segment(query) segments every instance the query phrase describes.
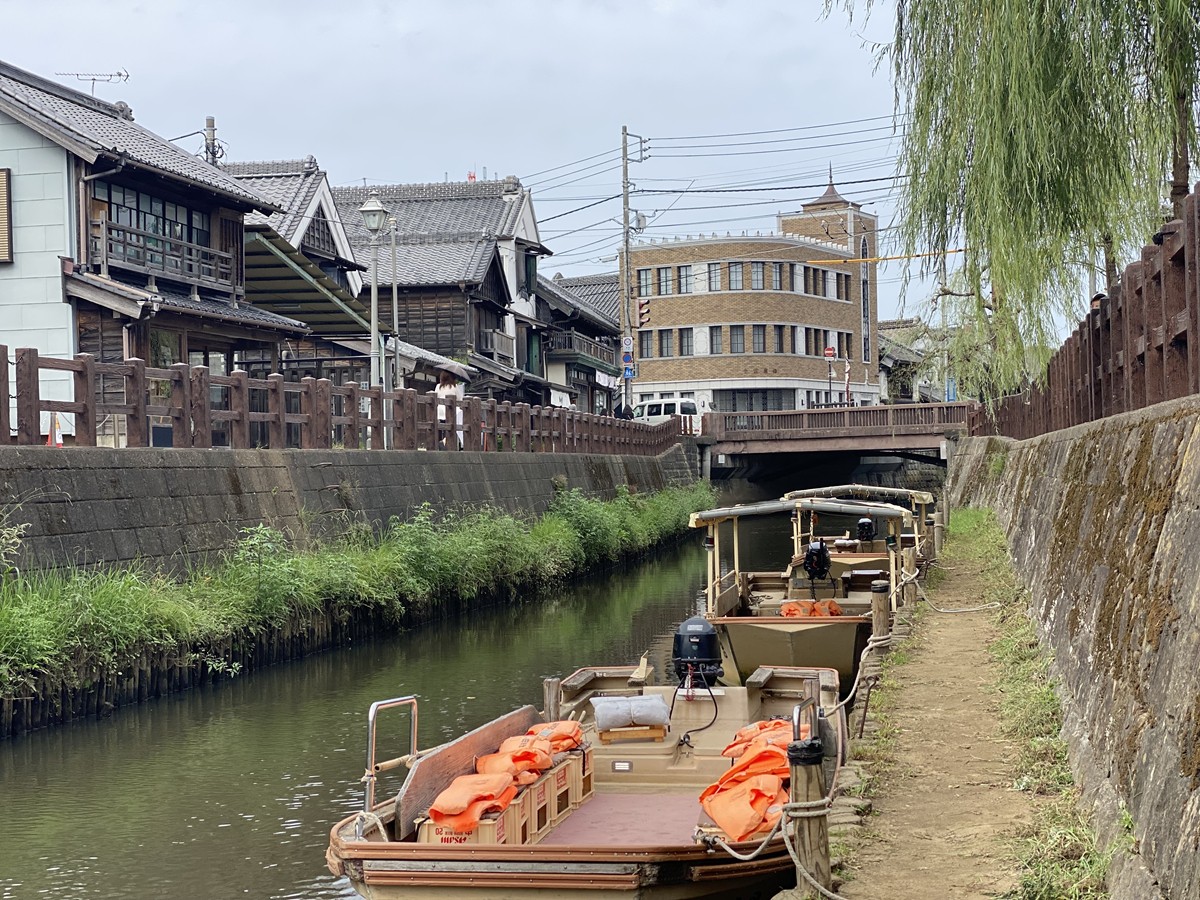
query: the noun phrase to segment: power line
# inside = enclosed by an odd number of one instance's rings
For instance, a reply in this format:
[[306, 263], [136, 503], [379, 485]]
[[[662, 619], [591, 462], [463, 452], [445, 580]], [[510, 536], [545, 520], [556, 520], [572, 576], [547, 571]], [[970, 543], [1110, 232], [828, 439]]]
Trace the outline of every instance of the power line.
[[534, 177], [567, 168], [605, 156], [621, 152], [619, 147], [564, 164], [527, 175], [521, 176], [521, 180]]
[[[886, 126], [837, 132], [831, 132], [791, 138], [780, 138], [750, 141], [671, 145], [663, 147], [664, 150], [696, 149], [710, 149], [728, 147], [757, 146], [771, 144], [789, 143], [849, 135], [861, 134], [893, 129]], [[801, 146], [795, 149], [806, 149]]]
[[744, 137], [786, 133], [855, 124], [865, 122], [878, 121], [896, 117], [893, 115], [885, 115], [817, 125], [749, 132], [703, 135], [696, 135], [653, 137], [649, 140], [698, 140], [737, 137]]
[[837, 148], [893, 140], [896, 136], [868, 138], [859, 141], [837, 142], [828, 144], [791, 148], [778, 148], [766, 150], [708, 153], [684, 153], [680, 154], [666, 153], [659, 153], [653, 154], [653, 158], [663, 159], [668, 158], [708, 158], [738, 156], [749, 156], [796, 152], [817, 149]]
[[[595, 163], [565, 172], [559, 175], [552, 176], [548, 178], [526, 184], [522, 185], [527, 188], [532, 188], [540, 185], [549, 184], [571, 176], [577, 174], [606, 166], [611, 164], [614, 160], [602, 160], [601, 162]], [[602, 174], [598, 172], [594, 174]]]
[[[609, 201], [620, 198], [622, 194], [616, 194], [598, 199], [586, 205], [539, 220], [539, 226], [544, 223], [588, 209]], [[585, 198], [576, 198], [580, 200]]]
[[[639, 189], [633, 192], [642, 195], [671, 194], [684, 193], [688, 194], [703, 193], [746, 193], [776, 190], [809, 190], [827, 187], [828, 183], [821, 183], [782, 185], [778, 185], [766, 187], [729, 187], [674, 189]], [[841, 186], [855, 184], [876, 183], [882, 181], [891, 181], [909, 176], [893, 175], [873, 178], [841, 181], [837, 184]]]

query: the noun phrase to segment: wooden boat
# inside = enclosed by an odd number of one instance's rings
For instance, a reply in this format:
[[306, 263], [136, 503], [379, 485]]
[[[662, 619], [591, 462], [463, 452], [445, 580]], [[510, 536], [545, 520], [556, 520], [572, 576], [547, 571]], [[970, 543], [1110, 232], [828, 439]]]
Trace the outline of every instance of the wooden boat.
[[[900, 548], [916, 548], [918, 568], [923, 572], [926, 560], [933, 558], [934, 496], [926, 491], [858, 484], [841, 485], [792, 491], [784, 495], [784, 500], [818, 497], [841, 499], [881, 500], [903, 506], [907, 506], [913, 514], [912, 531], [904, 531], [899, 538]], [[884, 539], [858, 540], [858, 536], [847, 531], [841, 534], [826, 534], [821, 536], [832, 546], [842, 541], [844, 548], [854, 544], [854, 552], [884, 552], [886, 548]]]
[[[731, 767], [721, 751], [740, 727], [771, 717], [791, 717], [798, 735], [801, 720], [816, 734], [825, 734], [826, 784], [834, 785], [845, 751], [845, 717], [838, 705], [838, 673], [824, 668], [765, 667], [739, 687], [710, 687], [698, 680], [688, 700], [683, 686], [654, 686], [644, 659], [641, 667], [582, 668], [546, 691], [550, 718], [581, 720], [587, 748], [569, 754], [519, 795], [506, 810], [472, 836], [437, 834], [424, 818], [426, 809], [454, 776], [473, 771], [475, 758], [494, 750], [501, 739], [548, 720], [531, 706], [524, 706], [427, 753], [415, 751], [387, 762], [375, 762], [375, 719], [382, 710], [403, 705], [412, 709], [412, 735], [416, 733], [416, 699], [410, 697], [373, 703], [368, 716], [367, 784], [363, 810], [338, 822], [331, 831], [327, 862], [334, 875], [346, 875], [357, 894], [376, 900], [409, 900], [561, 898], [674, 900], [725, 897], [770, 899], [778, 888], [794, 883], [793, 862], [777, 829], [757, 858], [744, 863], [728, 853], [698, 803], [700, 792]], [[670, 706], [668, 727], [598, 731], [590, 700], [600, 697], [659, 697]], [[406, 765], [411, 767], [396, 797], [375, 803], [375, 780], [379, 773]], [[725, 845], [746, 855], [763, 841], [755, 839]]]
[[[716, 628], [722, 650], [723, 684], [739, 684], [762, 665], [812, 665], [836, 668], [846, 689], [853, 684], [863, 652], [871, 635], [871, 582], [887, 580], [890, 611], [895, 609], [903, 572], [916, 573], [913, 551], [904, 550], [902, 537], [914, 528], [912, 511], [898, 505], [860, 500], [788, 495], [785, 499], [708, 510], [691, 515], [690, 526], [707, 529], [706, 616]], [[805, 548], [815, 533], [814, 518], [827, 513], [886, 523], [887, 532], [878, 549], [829, 547], [829, 577], [814, 582], [803, 567]], [[793, 557], [782, 571], [742, 571], [740, 565], [739, 522], [743, 517], [792, 513]], [[787, 601], [834, 598], [842, 610], [842, 615], [799, 618], [781, 616]], [[722, 524], [729, 522], [733, 545], [733, 568], [721, 571]]]

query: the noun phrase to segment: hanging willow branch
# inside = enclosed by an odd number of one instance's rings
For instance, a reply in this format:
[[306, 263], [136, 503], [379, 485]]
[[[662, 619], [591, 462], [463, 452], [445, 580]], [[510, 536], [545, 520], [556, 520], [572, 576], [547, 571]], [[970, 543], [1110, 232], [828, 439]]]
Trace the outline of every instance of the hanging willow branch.
[[[907, 255], [966, 246], [959, 281], [968, 298], [952, 298], [955, 323], [976, 340], [994, 342], [989, 381], [995, 389], [1019, 389], [1024, 380], [1042, 377], [1046, 347], [1057, 344], [1055, 321], [1073, 323], [1082, 308], [1078, 259], [1089, 259], [1097, 246], [1112, 247], [1117, 254], [1136, 252], [1160, 222], [1168, 172], [1173, 175], [1175, 196], [1187, 192], [1188, 150], [1196, 145], [1195, 114], [1200, 20], [1193, 0], [896, 0], [895, 40], [883, 52], [893, 71], [897, 109], [905, 121], [898, 166], [901, 188], [898, 240]], [[921, 275], [947, 279], [944, 256], [921, 262]], [[871, 0], [826, 0], [852, 13], [857, 5], [870, 13]]]

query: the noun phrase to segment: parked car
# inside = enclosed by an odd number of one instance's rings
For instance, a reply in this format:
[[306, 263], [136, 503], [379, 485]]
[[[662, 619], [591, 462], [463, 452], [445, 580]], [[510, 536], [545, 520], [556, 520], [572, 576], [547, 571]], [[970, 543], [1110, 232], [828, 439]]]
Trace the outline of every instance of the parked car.
[[681, 432], [687, 434], [696, 434], [700, 432], [702, 418], [696, 402], [689, 399], [667, 400], [649, 401], [637, 404], [634, 408], [634, 420], [654, 425], [667, 421], [678, 416], [688, 417], [681, 422]]

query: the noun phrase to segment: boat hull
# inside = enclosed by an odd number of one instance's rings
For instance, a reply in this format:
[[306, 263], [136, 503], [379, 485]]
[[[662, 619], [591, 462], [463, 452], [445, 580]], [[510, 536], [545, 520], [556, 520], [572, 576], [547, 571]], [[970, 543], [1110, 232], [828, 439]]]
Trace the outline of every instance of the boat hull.
[[738, 616], [712, 619], [722, 649], [723, 683], [740, 685], [761, 666], [811, 666], [837, 669], [842, 685], [852, 685], [861, 655], [871, 634], [871, 619], [866, 616], [797, 619], [774, 616]]

